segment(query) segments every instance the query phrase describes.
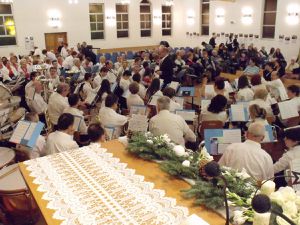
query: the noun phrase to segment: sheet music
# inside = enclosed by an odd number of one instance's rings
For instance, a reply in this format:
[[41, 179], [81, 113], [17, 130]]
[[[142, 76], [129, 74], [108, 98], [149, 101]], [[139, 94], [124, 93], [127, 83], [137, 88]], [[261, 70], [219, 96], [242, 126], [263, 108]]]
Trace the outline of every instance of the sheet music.
[[169, 85], [168, 87], [173, 88], [176, 92], [179, 86], [180, 86], [179, 82], [172, 81]]
[[298, 109], [296, 104], [295, 101], [286, 101], [282, 102], [279, 102], [278, 105], [280, 112], [281, 117], [282, 119], [286, 119], [295, 117], [299, 116]]
[[281, 101], [284, 101], [288, 99], [288, 96], [286, 90], [284, 86], [280, 87], [278, 89]]
[[211, 98], [215, 95], [214, 86], [215, 85], [206, 85], [205, 88], [205, 98]]
[[148, 129], [148, 119], [146, 115], [132, 115], [132, 117], [129, 121], [128, 128], [128, 130], [132, 131], [141, 132], [146, 132]]
[[182, 97], [175, 97], [174, 100], [178, 103], [180, 104], [182, 110], [184, 107], [184, 98]]
[[97, 95], [97, 93], [92, 92], [88, 92], [90, 93], [88, 94], [86, 100], [85, 98], [85, 102], [91, 105], [95, 99]]
[[79, 116], [74, 116], [74, 122], [73, 126], [75, 131], [78, 131], [80, 126], [80, 123], [85, 121], [82, 121], [83, 118]]
[[247, 121], [248, 119], [245, 114], [245, 109], [244, 105], [240, 104], [236, 105], [231, 105], [231, 121]]
[[133, 105], [132, 107], [131, 105], [130, 112], [131, 116], [132, 114], [141, 115], [146, 115], [147, 106], [146, 108], [146, 106], [138, 105]]
[[16, 143], [20, 143], [23, 138], [25, 135], [30, 125], [30, 123], [25, 121], [19, 121], [17, 126], [14, 131], [10, 139], [10, 142]]
[[222, 143], [240, 143], [241, 141], [241, 130], [239, 129], [224, 129], [223, 132], [223, 138]]
[[35, 123], [31, 122], [28, 129], [27, 130], [27, 131], [24, 137], [23, 138], [23, 139], [27, 140], [31, 140], [30, 139], [32, 136], [34, 132], [37, 125], [37, 123]]
[[147, 104], [156, 106], [157, 104], [157, 100], [162, 96], [155, 95], [153, 97], [152, 95], [151, 101]]
[[201, 109], [202, 111], [208, 107], [211, 102], [211, 100], [203, 99], [201, 101]]
[[193, 110], [177, 110], [176, 109], [175, 114], [179, 115], [186, 121], [194, 121], [195, 119], [195, 111]]

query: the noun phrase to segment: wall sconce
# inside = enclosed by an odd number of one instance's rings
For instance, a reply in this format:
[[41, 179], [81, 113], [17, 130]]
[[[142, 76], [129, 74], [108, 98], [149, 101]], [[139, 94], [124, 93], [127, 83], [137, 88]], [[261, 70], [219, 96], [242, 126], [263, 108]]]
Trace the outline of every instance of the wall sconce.
[[48, 21], [48, 25], [53, 28], [57, 28], [61, 27], [61, 14], [58, 10], [54, 9], [55, 10], [49, 10], [48, 13], [49, 20]]
[[125, 4], [130, 4], [130, 0], [121, 0], [121, 4], [127, 5]]
[[242, 10], [242, 23], [245, 25], [249, 25], [253, 23], [253, 9], [250, 7], [244, 7]]
[[215, 12], [216, 17], [215, 18], [215, 23], [218, 25], [223, 25], [225, 22], [225, 10], [222, 8], [217, 8]]
[[286, 22], [290, 25], [297, 25], [299, 22], [299, 10], [300, 12], [299, 5], [297, 4], [290, 4], [289, 6], [288, 4], [287, 11]]
[[116, 25], [116, 19], [115, 12], [111, 10], [107, 10], [109, 11], [106, 11], [106, 15], [107, 25], [111, 27]]
[[189, 10], [188, 12], [187, 10], [187, 24], [190, 25], [190, 26], [195, 24], [195, 12], [193, 10]]
[[153, 13], [153, 23], [156, 25], [160, 25], [162, 21], [161, 12], [157, 11], [159, 10], [154, 10]]
[[68, 0], [69, 4], [78, 4], [78, 0]]
[[165, 5], [168, 6], [173, 6], [174, 4], [174, 0], [165, 0]]

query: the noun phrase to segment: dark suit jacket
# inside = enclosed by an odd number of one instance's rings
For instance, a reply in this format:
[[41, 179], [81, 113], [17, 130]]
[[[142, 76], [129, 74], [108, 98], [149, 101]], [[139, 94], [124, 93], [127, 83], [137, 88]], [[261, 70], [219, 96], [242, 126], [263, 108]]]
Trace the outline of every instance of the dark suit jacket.
[[161, 62], [160, 67], [161, 74], [160, 78], [163, 79], [164, 79], [164, 83], [166, 83], [166, 84], [171, 82], [173, 77], [173, 73], [174, 63], [171, 58], [170, 55], [168, 56]]

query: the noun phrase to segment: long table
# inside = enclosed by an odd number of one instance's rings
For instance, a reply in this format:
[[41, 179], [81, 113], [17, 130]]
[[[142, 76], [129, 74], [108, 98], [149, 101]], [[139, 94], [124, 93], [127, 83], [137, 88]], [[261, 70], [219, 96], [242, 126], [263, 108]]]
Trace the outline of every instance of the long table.
[[[190, 214], [196, 214], [212, 225], [223, 225], [225, 222], [221, 216], [214, 212], [202, 206], [195, 206], [193, 203], [193, 199], [188, 200], [182, 197], [180, 190], [187, 189], [191, 186], [184, 181], [172, 177], [161, 171], [158, 164], [154, 162], [146, 161], [135, 157], [129, 154], [125, 149], [123, 144], [116, 140], [108, 142], [102, 144], [102, 147], [107, 149], [108, 152], [112, 153], [114, 157], [119, 158], [121, 163], [126, 163], [128, 168], [134, 169], [136, 174], [144, 176], [145, 181], [154, 183], [154, 188], [164, 190], [167, 197], [175, 198], [178, 206], [182, 206], [188, 208]], [[53, 219], [54, 211], [47, 208], [48, 201], [42, 199], [43, 193], [37, 190], [39, 186], [33, 183], [33, 179], [30, 175], [30, 173], [27, 169], [27, 167], [24, 163], [20, 163], [19, 166], [25, 180], [40, 209], [42, 214], [46, 220], [47, 224], [52, 225], [61, 224], [60, 220]]]

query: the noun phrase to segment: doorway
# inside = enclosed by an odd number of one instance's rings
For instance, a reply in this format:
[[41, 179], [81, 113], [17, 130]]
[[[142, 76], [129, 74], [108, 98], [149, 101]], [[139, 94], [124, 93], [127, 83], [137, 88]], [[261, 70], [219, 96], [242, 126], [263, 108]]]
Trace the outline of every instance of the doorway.
[[56, 54], [59, 44], [62, 42], [66, 43], [68, 42], [67, 37], [67, 32], [61, 32], [59, 33], [45, 33], [45, 45], [47, 50], [49, 51], [53, 50]]

